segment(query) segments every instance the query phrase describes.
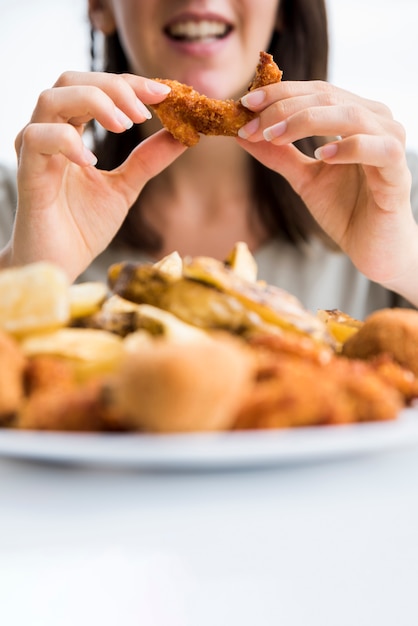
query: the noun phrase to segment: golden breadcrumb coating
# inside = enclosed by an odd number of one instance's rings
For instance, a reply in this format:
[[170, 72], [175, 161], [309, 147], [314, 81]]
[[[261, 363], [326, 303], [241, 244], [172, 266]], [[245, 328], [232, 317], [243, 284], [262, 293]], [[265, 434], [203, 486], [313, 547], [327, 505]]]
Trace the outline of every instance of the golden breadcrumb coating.
[[[174, 137], [189, 148], [199, 142], [199, 133], [210, 135], [236, 136], [239, 129], [256, 116], [256, 114], [243, 106], [239, 101], [211, 99], [190, 87], [175, 80], [163, 79], [155, 79], [170, 86], [171, 90], [165, 100], [152, 106], [163, 125]], [[259, 61], [254, 79], [248, 88], [250, 90], [281, 81], [282, 73], [273, 60], [270, 54], [261, 51]]]
[[0, 331], [0, 424], [7, 423], [9, 419], [17, 410], [22, 400], [24, 392], [23, 375], [26, 364], [26, 360], [17, 343], [13, 338], [4, 332]]
[[368, 359], [381, 354], [388, 354], [398, 363], [418, 376], [418, 310], [394, 308], [376, 311], [366, 318], [365, 322], [358, 332], [345, 342], [343, 349], [343, 354], [352, 358]]

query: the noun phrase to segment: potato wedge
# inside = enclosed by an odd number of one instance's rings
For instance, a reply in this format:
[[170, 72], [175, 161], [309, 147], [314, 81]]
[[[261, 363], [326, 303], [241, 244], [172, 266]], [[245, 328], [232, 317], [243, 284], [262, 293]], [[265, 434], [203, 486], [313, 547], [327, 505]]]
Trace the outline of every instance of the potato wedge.
[[71, 319], [76, 319], [91, 315], [98, 311], [108, 295], [108, 289], [105, 283], [97, 281], [99, 282], [90, 282], [76, 283], [70, 286], [69, 290], [70, 296], [70, 313]]
[[24, 266], [2, 270], [0, 274], [0, 328], [11, 334], [18, 336], [64, 326], [70, 319], [70, 305], [69, 282], [65, 273], [60, 268], [49, 262], [39, 262]]
[[96, 329], [74, 328], [63, 328], [51, 332], [35, 334], [27, 337], [20, 343], [25, 356], [51, 355], [60, 357], [69, 361], [74, 364], [77, 378], [83, 380], [99, 375], [114, 371], [119, 365], [124, 355], [123, 343], [120, 337], [109, 332]]
[[225, 264], [236, 274], [245, 280], [252, 282], [256, 282], [258, 270], [257, 264], [253, 256], [245, 242], [237, 242], [225, 261]]
[[320, 320], [324, 322], [329, 332], [336, 342], [336, 350], [340, 351], [345, 342], [351, 337], [356, 334], [363, 324], [363, 322], [354, 318], [343, 312], [337, 309], [333, 309], [331, 310], [319, 310], [317, 314]]
[[181, 278], [183, 270], [183, 261], [179, 253], [176, 251], [164, 257], [159, 261], [153, 264], [154, 268], [170, 276], [175, 279]]

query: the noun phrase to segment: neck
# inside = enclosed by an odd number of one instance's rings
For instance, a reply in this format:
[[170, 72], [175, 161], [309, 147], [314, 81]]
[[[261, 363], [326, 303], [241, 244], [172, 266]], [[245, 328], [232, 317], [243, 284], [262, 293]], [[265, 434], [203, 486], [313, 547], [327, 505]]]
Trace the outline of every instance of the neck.
[[242, 240], [246, 241], [251, 249], [255, 250], [267, 237], [256, 216], [251, 184], [249, 157], [232, 138], [202, 137], [199, 144], [187, 151], [160, 175], [152, 180], [143, 191], [141, 198], [141, 210], [145, 219], [162, 237], [163, 245], [158, 252], [159, 257], [176, 250], [182, 255], [208, 255], [217, 258], [225, 258], [236, 242]]

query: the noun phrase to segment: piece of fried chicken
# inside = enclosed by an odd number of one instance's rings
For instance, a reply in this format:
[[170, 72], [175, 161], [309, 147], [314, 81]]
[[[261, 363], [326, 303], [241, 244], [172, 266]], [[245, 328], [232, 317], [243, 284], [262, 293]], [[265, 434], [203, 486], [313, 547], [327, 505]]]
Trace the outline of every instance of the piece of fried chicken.
[[343, 347], [343, 354], [351, 358], [370, 359], [378, 355], [387, 354], [400, 365], [408, 369], [418, 377], [418, 311], [411, 309], [393, 308], [389, 309], [382, 309], [373, 313], [367, 317], [362, 327], [356, 334], [347, 340]]
[[26, 360], [18, 344], [14, 339], [4, 332], [0, 330], [0, 425], [7, 424], [17, 411], [23, 398], [24, 390], [23, 377], [26, 364]]
[[334, 355], [318, 350], [311, 339], [304, 337], [298, 354], [297, 347], [298, 338], [294, 337], [291, 342], [278, 336], [265, 336], [251, 341], [252, 348], [259, 354], [257, 375], [253, 385], [244, 396], [234, 427], [238, 430], [257, 429], [270, 429], [309, 426], [343, 424], [367, 421], [382, 421], [395, 419], [399, 412], [416, 392], [416, 384], [394, 364], [380, 362], [375, 364]]
[[[240, 128], [257, 115], [243, 106], [239, 101], [211, 99], [190, 87], [175, 80], [163, 79], [154, 79], [171, 86], [171, 92], [163, 102], [151, 105], [165, 128], [177, 139], [189, 148], [199, 142], [199, 133], [210, 135], [236, 136]], [[278, 68], [271, 55], [265, 52], [261, 52], [254, 79], [249, 87], [249, 91], [280, 81], [282, 77], [282, 71]]]

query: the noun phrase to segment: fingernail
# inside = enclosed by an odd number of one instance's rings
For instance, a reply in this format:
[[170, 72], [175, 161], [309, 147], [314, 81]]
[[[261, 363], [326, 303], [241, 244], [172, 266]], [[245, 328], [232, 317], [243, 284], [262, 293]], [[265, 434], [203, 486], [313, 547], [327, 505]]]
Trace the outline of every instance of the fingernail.
[[131, 119], [122, 111], [117, 107], [115, 107], [115, 115], [118, 122], [126, 129], [130, 129], [133, 125], [133, 123]]
[[148, 81], [147, 82], [147, 86], [150, 93], [157, 95], [165, 95], [171, 92], [171, 88], [169, 85], [155, 81], [150, 80]]
[[260, 123], [260, 121], [258, 117], [256, 117], [238, 130], [238, 136], [243, 139], [247, 139], [251, 136], [258, 130]]
[[287, 121], [284, 120], [272, 126], [265, 129], [263, 133], [264, 139], [267, 141], [271, 141], [279, 137], [284, 134], [287, 128]]
[[256, 90], [245, 95], [241, 98], [241, 102], [243, 106], [250, 108], [252, 107], [256, 107], [263, 103], [266, 97], [265, 91], [261, 90]]
[[84, 147], [83, 151], [83, 155], [87, 165], [91, 165], [92, 166], [96, 165], [98, 160], [96, 156], [86, 147]]
[[338, 148], [337, 144], [333, 143], [334, 144], [328, 144], [320, 147], [315, 150], [314, 155], [316, 159], [321, 160], [334, 157], [336, 154], [338, 150]]
[[141, 100], [137, 99], [137, 107], [141, 114], [147, 119], [151, 119], [152, 116], [150, 111], [147, 108], [142, 102]]

